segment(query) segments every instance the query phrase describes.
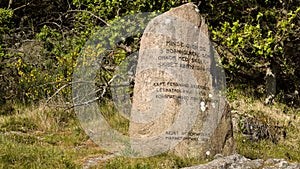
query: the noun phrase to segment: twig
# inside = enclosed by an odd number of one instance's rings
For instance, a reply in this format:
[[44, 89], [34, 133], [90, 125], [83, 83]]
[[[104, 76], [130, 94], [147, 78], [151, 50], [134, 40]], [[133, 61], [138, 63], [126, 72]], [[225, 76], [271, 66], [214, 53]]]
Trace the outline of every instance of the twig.
[[63, 89], [73, 83], [68, 83], [66, 84], [61, 87], [50, 97], [46, 100], [46, 104], [56, 95]]
[[[46, 103], [44, 107], [48, 105], [46, 104], [55, 96], [63, 89], [68, 86], [76, 83], [91, 83], [87, 81], [77, 81], [75, 82], [70, 82], [66, 84], [65, 84], [58, 89], [55, 93], [46, 100]], [[57, 82], [53, 83], [54, 84]]]
[[[119, 75], [115, 75], [107, 82], [108, 83], [102, 86], [104, 88], [102, 88], [103, 90], [100, 96], [88, 101], [81, 103], [75, 104], [72, 106], [67, 109], [69, 109], [80, 106], [88, 105], [89, 104], [97, 101], [104, 97], [104, 96], [106, 92], [108, 87], [112, 87], [111, 84], [115, 79], [115, 78], [119, 77]], [[126, 86], [123, 84], [119, 85], [118, 86]], [[98, 89], [96, 92], [99, 91]], [[117, 87], [117, 85], [115, 86]], [[94, 91], [93, 93], [95, 93]]]
[[33, 1], [29, 2], [28, 3], [18, 7], [12, 10], [14, 11], [18, 10], [27, 6], [31, 4]]
[[[66, 110], [76, 107], [81, 106], [87, 105], [97, 101], [104, 97], [105, 93], [107, 92], [107, 88], [110, 87], [115, 87], [113, 88], [119, 87], [123, 87], [128, 86], [131, 84], [127, 82], [126, 82], [114, 85], [111, 85], [112, 82], [118, 77], [122, 78], [118, 75], [115, 75], [105, 84], [98, 85], [103, 88], [101, 89], [103, 90], [100, 96], [88, 101], [72, 105], [71, 107], [66, 108]], [[70, 82], [66, 84], [65, 84], [59, 88], [59, 89], [55, 91], [55, 93], [46, 100], [46, 103], [44, 107], [46, 107], [50, 100], [51, 100], [63, 89], [70, 85], [78, 83], [93, 83], [89, 81], [77, 81], [75, 82]], [[100, 91], [100, 89], [95, 91], [94, 91], [88, 94], [89, 95], [95, 94], [96, 93]]]
[[46, 24], [51, 24], [55, 25], [59, 28], [61, 29], [61, 27], [58, 23], [54, 22], [44, 22], [39, 24], [38, 25], [38, 26]]
[[100, 17], [96, 15], [89, 11], [85, 10], [68, 10], [68, 12], [84, 12], [89, 14], [98, 19], [104, 23], [108, 26], [110, 25], [104, 20]]
[[129, 53], [130, 53], [132, 52], [132, 48], [127, 46], [123, 44], [118, 45], [116, 46], [124, 50]]
[[96, 97], [95, 99], [87, 101], [88, 102], [78, 103], [80, 104], [75, 104], [72, 106], [66, 109], [69, 109], [80, 106], [88, 105], [89, 104], [97, 101], [100, 100], [101, 97]]

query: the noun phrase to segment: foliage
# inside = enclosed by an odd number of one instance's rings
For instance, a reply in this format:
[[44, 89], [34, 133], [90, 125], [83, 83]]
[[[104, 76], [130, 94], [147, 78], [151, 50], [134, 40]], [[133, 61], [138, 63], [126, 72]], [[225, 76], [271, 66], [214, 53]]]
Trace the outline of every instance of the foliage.
[[12, 23], [11, 22], [12, 17], [13, 15], [13, 11], [9, 9], [6, 9], [0, 8], [0, 23], [2, 26], [0, 28], [0, 33], [1, 35], [7, 33], [10, 29]]
[[[299, 89], [299, 82], [300, 76], [298, 73], [299, 67], [295, 65], [299, 63], [299, 42], [299, 35], [300, 29], [299, 25], [300, 13], [300, 6], [299, 1], [294, 0], [286, 1], [270, 1], [266, 0], [262, 1], [255, 0], [247, 1], [242, 0], [236, 1], [212, 1], [208, 0], [201, 3], [200, 8], [206, 15], [212, 34], [212, 38], [218, 45], [219, 51], [222, 55], [222, 63], [230, 78], [238, 83], [247, 83], [255, 87], [264, 84], [265, 73], [267, 68], [275, 68], [278, 80], [280, 78], [278, 89], [287, 93], [291, 93]], [[292, 45], [294, 49], [298, 47], [298, 53], [294, 53], [289, 46]]]
[[[134, 1], [112, 0], [114, 1], [97, 1], [83, 0], [63, 1], [59, 0], [53, 1], [42, 1], [28, 2], [23, 0], [9, 4], [5, 3], [1, 4], [0, 17], [0, 33], [4, 39], [1, 42], [0, 49], [1, 63], [0, 68], [3, 85], [1, 83], [1, 92], [5, 93], [1, 98], [1, 104], [13, 100], [29, 102], [43, 99], [51, 97], [58, 89], [61, 97], [67, 101], [70, 100], [70, 83], [72, 80], [72, 73], [75, 66], [77, 57], [86, 41], [93, 34], [97, 32], [100, 28], [112, 23], [114, 20], [133, 13], [154, 11], [159, 12], [163, 12], [174, 6], [184, 3], [177, 0], [167, 2], [159, 0], [151, 1], [144, 0]], [[117, 65], [124, 58], [125, 50], [111, 46], [115, 51]], [[109, 41], [114, 41], [114, 38], [120, 36], [116, 34], [110, 37]], [[137, 41], [128, 43], [125, 45], [136, 45]], [[116, 26], [114, 29], [119, 30]], [[112, 78], [108, 76], [107, 79]], [[9, 6], [9, 9], [5, 8]]]
[[6, 9], [0, 8], [0, 55], [0, 78], [2, 83], [0, 85], [0, 92], [3, 93], [7, 93], [6, 95], [1, 95], [0, 98], [0, 104], [2, 104], [6, 102], [7, 97], [8, 99], [10, 94], [5, 91], [10, 89], [11, 81], [15, 78], [13, 77], [9, 77], [10, 74], [14, 74], [6, 69], [10, 67], [10, 64], [8, 60], [9, 60], [13, 57], [12, 56], [11, 54], [6, 54], [5, 49], [7, 46], [7, 45], [3, 43], [3, 37], [4, 35], [9, 33], [10, 31], [10, 29], [13, 25], [12, 21], [13, 11], [9, 9]]
[[[94, 0], [96, 1], [84, 0], [63, 1], [57, 0], [55, 1], [36, 1], [35, 3], [23, 1], [14, 2], [10, 5], [6, 2], [0, 5], [0, 32], [1, 36], [0, 55], [1, 61], [0, 67], [2, 84], [0, 89], [3, 94], [0, 100], [2, 104], [17, 97], [21, 101], [35, 101], [52, 96], [58, 89], [63, 88], [60, 93], [66, 100], [70, 99], [70, 88], [65, 87], [71, 82], [73, 69], [76, 65], [76, 60], [87, 39], [103, 27], [112, 24], [116, 20], [127, 15], [142, 12], [164, 12], [187, 1], [176, 0], [170, 1], [155, 0], [151, 1], [146, 0], [130, 1], [118, 0], [106, 1]], [[273, 66], [278, 67], [279, 91], [281, 90], [285, 93], [291, 93], [299, 89], [299, 73], [300, 66], [297, 52], [299, 37], [299, 4], [296, 0], [284, 1], [253, 0], [249, 1], [219, 1], [205, 0], [200, 3], [194, 1], [205, 16], [212, 32], [212, 38], [218, 45], [222, 58], [222, 62], [230, 80], [251, 84], [256, 87], [264, 83], [266, 69]], [[110, 46], [116, 51], [113, 55], [116, 65], [130, 53], [121, 48]], [[140, 36], [136, 36], [136, 41], [126, 40], [120, 43], [137, 50]], [[112, 73], [100, 71], [110, 75], [106, 77], [106, 81], [112, 78]], [[110, 42], [120, 35], [116, 34], [111, 36]], [[43, 10], [52, 11], [47, 14]], [[116, 26], [112, 29], [119, 30]]]

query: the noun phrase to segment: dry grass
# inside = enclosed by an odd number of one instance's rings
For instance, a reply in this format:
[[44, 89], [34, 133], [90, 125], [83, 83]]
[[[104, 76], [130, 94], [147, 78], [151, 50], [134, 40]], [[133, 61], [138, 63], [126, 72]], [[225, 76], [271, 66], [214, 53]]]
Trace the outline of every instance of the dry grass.
[[[64, 111], [60, 109], [55, 109], [43, 106], [35, 107], [26, 107], [15, 105], [15, 112], [11, 115], [0, 115], [0, 168], [81, 168], [87, 165], [88, 161], [102, 157], [106, 157], [109, 153], [104, 151], [97, 145], [90, 140], [81, 127], [73, 111]], [[103, 160], [96, 160], [96, 166], [92, 165], [89, 167], [104, 168], [178, 168], [202, 163], [196, 159], [186, 159], [166, 154], [154, 157], [139, 159], [135, 159], [123, 157], [116, 157]], [[111, 125], [115, 125], [118, 129], [126, 131], [128, 125], [126, 121], [121, 123], [117, 116], [112, 116]]]
[[[39, 106], [28, 106], [14, 105], [14, 112], [7, 115], [0, 115], [0, 168], [81, 168], [91, 159], [100, 157], [108, 154], [91, 141], [85, 133], [72, 110], [65, 111], [54, 106], [48, 107], [42, 104]], [[239, 121], [241, 116], [259, 120], [264, 123], [271, 129], [275, 126], [281, 126], [286, 133], [286, 136], [281, 135], [278, 142], [273, 142], [269, 138], [258, 140], [250, 140], [239, 131], [235, 132], [236, 143], [239, 153], [249, 158], [284, 158], [290, 161], [296, 162], [300, 162], [300, 111], [279, 103], [269, 106], [264, 105], [262, 101], [253, 97], [248, 97], [237, 92], [229, 93], [230, 102], [233, 114]], [[166, 154], [153, 157], [140, 159], [134, 159], [123, 157], [116, 157], [107, 159], [103, 161], [100, 160], [95, 167], [104, 168], [177, 168], [199, 164], [204, 162], [196, 159], [185, 159]], [[120, 132], [126, 132], [128, 128], [128, 122], [113, 114], [109, 125], [115, 126]], [[104, 106], [105, 111], [113, 111], [114, 109]]]
[[[253, 159], [260, 158], [283, 158], [290, 161], [296, 162], [300, 162], [300, 110], [295, 108], [289, 107], [284, 104], [275, 102], [273, 105], [265, 105], [263, 101], [258, 99], [253, 99], [253, 97], [248, 97], [244, 95], [237, 94], [235, 99], [230, 101], [231, 106], [234, 117], [240, 122], [242, 118], [241, 117], [245, 118], [254, 119], [261, 122], [261, 124], [265, 124], [270, 133], [275, 131], [274, 136], [278, 137], [278, 142], [271, 141], [273, 140], [269, 138], [258, 140], [252, 140], [248, 138], [239, 130], [234, 133], [236, 140], [239, 153]], [[241, 125], [236, 127], [240, 129]], [[271, 130], [276, 128], [276, 130], [271, 131]]]

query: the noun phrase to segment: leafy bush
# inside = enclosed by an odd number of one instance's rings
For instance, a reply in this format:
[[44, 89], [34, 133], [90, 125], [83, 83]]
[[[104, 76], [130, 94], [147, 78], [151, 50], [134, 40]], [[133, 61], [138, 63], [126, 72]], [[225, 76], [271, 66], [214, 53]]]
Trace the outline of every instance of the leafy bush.
[[[63, 100], [70, 101], [72, 73], [78, 56], [84, 44], [94, 33], [124, 16], [141, 12], [164, 12], [188, 1], [176, 0], [168, 1], [156, 0], [150, 1], [146, 0], [130, 1], [121, 0], [105, 1], [95, 0], [51, 1], [35, 1], [35, 3], [28, 3], [22, 0], [11, 4], [10, 9], [6, 9], [8, 1], [0, 5], [0, 42], [0, 74], [1, 82], [0, 92], [4, 94], [0, 98], [0, 104], [4, 104], [10, 100], [21, 102], [36, 101], [51, 97], [58, 92]], [[278, 89], [284, 93], [291, 93], [299, 89], [300, 75], [300, 61], [297, 56], [299, 33], [299, 1], [295, 0], [285, 1], [255, 0], [243, 0], [224, 2], [209, 0], [199, 2], [194, 1], [199, 7], [200, 11], [205, 17], [212, 33], [211, 37], [217, 45], [222, 58], [222, 62], [227, 73], [228, 80], [238, 83], [246, 83], [251, 85], [255, 88], [265, 83], [265, 77], [267, 69], [271, 69], [277, 75]], [[130, 52], [113, 46], [113, 64], [118, 65]], [[138, 51], [139, 36], [119, 42]], [[113, 72], [103, 71], [98, 77], [107, 80], [113, 77]], [[119, 35], [115, 34], [107, 40], [111, 42]]]
[[248, 1], [241, 0], [221, 3], [218, 1], [204, 1], [200, 6], [206, 15], [212, 34], [212, 38], [218, 45], [219, 52], [222, 56], [222, 62], [229, 78], [237, 83], [246, 83], [253, 86], [254, 88], [265, 83], [265, 77], [268, 69], [270, 69], [277, 79], [277, 89], [282, 90], [288, 94], [300, 89], [298, 85], [300, 80], [299, 69], [299, 60], [293, 51], [292, 53], [289, 44], [293, 44], [296, 49], [300, 44], [295, 40], [299, 38], [299, 29], [300, 7], [299, 1], [294, 0], [288, 1], [272, 1], [266, 0], [260, 1], [254, 0]]

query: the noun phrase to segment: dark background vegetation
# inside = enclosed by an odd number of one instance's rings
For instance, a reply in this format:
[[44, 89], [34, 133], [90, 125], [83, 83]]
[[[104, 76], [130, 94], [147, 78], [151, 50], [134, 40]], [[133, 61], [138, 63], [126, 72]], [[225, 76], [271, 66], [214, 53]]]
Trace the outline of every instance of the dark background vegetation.
[[[108, 1], [94, 0], [58, 0], [50, 1], [39, 0], [35, 1], [25, 0], [16, 1], [2, 0], [0, 4], [0, 76], [1, 80], [0, 90], [1, 94], [0, 101], [1, 107], [7, 103], [16, 102], [27, 103], [44, 99], [49, 97], [62, 86], [72, 81], [72, 73], [78, 55], [86, 40], [97, 30], [116, 18], [135, 12], [141, 12], [156, 11], [163, 12], [187, 2], [178, 0], [168, 1], [157, 0], [151, 1], [147, 0], [129, 1], [116, 0]], [[198, 7], [208, 23], [212, 39], [222, 58], [222, 63], [226, 72], [228, 85], [245, 86], [255, 89], [257, 97], [267, 97], [266, 74], [268, 69], [275, 75], [276, 85], [275, 93], [277, 101], [288, 102], [295, 107], [299, 102], [299, 97], [296, 97], [299, 90], [300, 72], [300, 39], [299, 1], [295, 0], [246, 0], [230, 1], [205, 0], [194, 2]], [[69, 88], [61, 92], [67, 101], [70, 93]]]

